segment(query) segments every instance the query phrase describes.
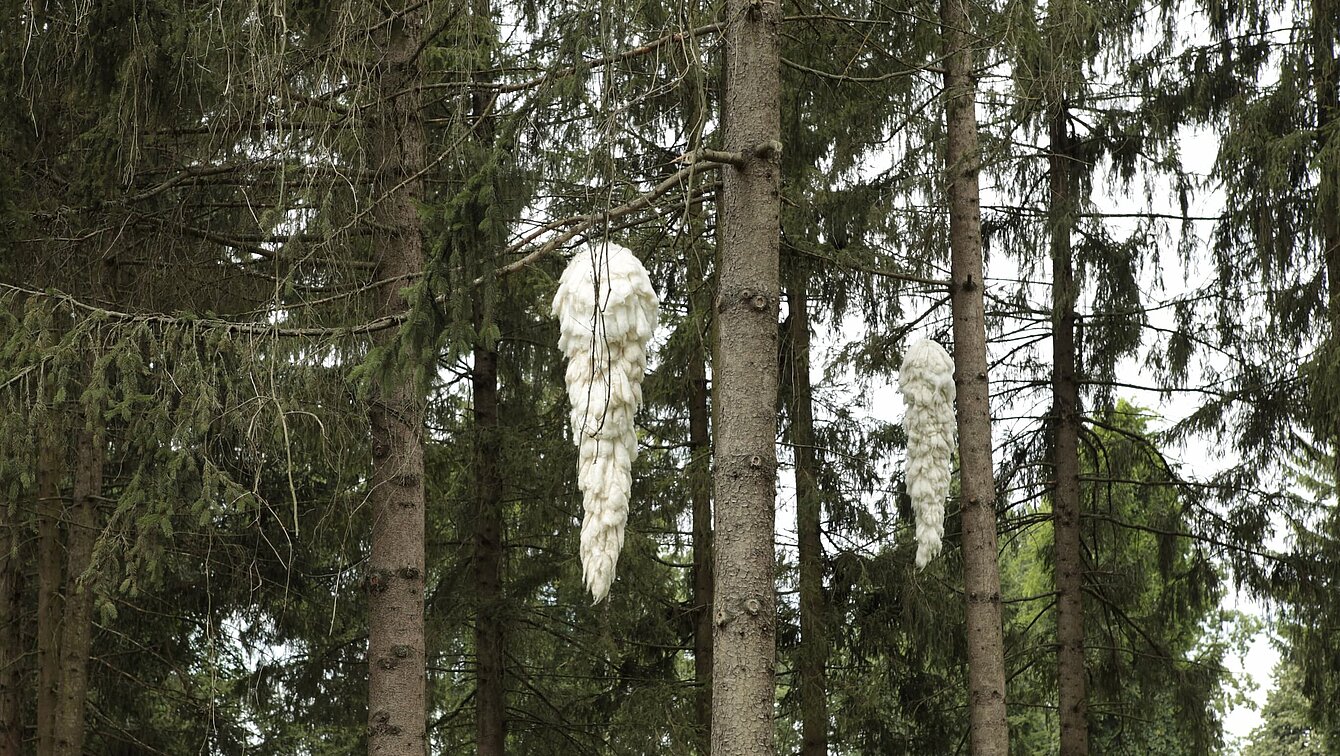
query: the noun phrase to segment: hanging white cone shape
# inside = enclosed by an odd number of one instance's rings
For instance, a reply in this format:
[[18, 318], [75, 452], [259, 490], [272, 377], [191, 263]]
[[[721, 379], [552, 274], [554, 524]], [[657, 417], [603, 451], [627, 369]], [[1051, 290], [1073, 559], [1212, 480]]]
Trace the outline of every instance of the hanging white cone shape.
[[946, 350], [934, 341], [923, 339], [911, 345], [906, 352], [900, 370], [899, 384], [906, 403], [905, 428], [907, 439], [906, 487], [915, 516], [917, 549], [915, 563], [919, 569], [940, 553], [944, 527], [944, 506], [950, 487], [951, 459], [955, 441], [955, 401], [954, 364]]
[[629, 249], [611, 243], [597, 242], [579, 249], [562, 275], [551, 307], [560, 324], [559, 346], [568, 360], [566, 380], [574, 442], [578, 447], [578, 485], [583, 494], [584, 515], [579, 546], [585, 581], [596, 603], [605, 598], [611, 586], [624, 537], [631, 485], [631, 466], [638, 453], [634, 417], [642, 401], [641, 385], [646, 367], [646, 348], [657, 323], [658, 299], [644, 267]]

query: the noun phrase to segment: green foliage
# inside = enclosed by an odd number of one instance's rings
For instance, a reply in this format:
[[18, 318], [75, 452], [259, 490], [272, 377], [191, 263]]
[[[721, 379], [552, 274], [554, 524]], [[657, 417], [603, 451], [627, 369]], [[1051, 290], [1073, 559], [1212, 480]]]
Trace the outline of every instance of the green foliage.
[[1323, 756], [1332, 752], [1327, 735], [1314, 726], [1307, 698], [1302, 694], [1301, 671], [1296, 663], [1283, 662], [1275, 669], [1275, 686], [1261, 712], [1264, 722], [1251, 732], [1241, 752], [1242, 756], [1268, 756], [1274, 754], [1296, 754], [1300, 756]]
[[[1085, 508], [1081, 519], [1087, 562], [1085, 624], [1086, 667], [1089, 675], [1090, 741], [1093, 752], [1109, 754], [1205, 754], [1220, 749], [1222, 706], [1234, 684], [1223, 662], [1237, 644], [1219, 631], [1236, 620], [1218, 608], [1223, 592], [1219, 570], [1206, 546], [1188, 535], [1184, 523], [1189, 501], [1166, 469], [1148, 428], [1149, 416], [1127, 402], [1120, 402], [1097, 420], [1081, 455]], [[1022, 754], [1056, 750], [1055, 659], [1049, 653], [1055, 634], [1050, 529], [1024, 526], [1002, 558], [1002, 586], [1008, 595], [1021, 597], [1007, 619], [1007, 647], [1022, 649], [1013, 663], [1010, 699], [1019, 704], [1011, 714], [1012, 752]]]

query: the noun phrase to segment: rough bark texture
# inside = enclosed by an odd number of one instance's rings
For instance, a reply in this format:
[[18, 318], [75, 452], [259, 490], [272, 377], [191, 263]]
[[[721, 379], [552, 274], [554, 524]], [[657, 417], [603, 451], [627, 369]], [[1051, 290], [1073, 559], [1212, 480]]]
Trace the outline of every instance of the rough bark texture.
[[706, 373], [706, 356], [707, 339], [703, 330], [711, 306], [710, 291], [697, 250], [689, 250], [688, 268], [690, 285], [697, 287], [690, 296], [697, 337], [689, 358], [687, 373], [691, 385], [689, 411], [689, 435], [690, 455], [689, 470], [692, 511], [693, 555], [694, 659], [697, 725], [699, 731], [698, 746], [700, 753], [710, 754], [712, 703], [713, 627], [712, 618], [713, 574], [712, 521], [712, 484], [708, 379]]
[[712, 753], [716, 756], [767, 756], [774, 753], [775, 639], [774, 544], [777, 402], [777, 321], [779, 290], [779, 147], [780, 115], [779, 36], [782, 4], [729, 0], [726, 10], [726, 88], [723, 111], [725, 148], [746, 154], [744, 166], [724, 171], [721, 210], [722, 238], [716, 307], [718, 336], [714, 367], [717, 434], [714, 440], [715, 480], [715, 561]]
[[1340, 171], [1335, 151], [1326, 149], [1340, 138], [1337, 121], [1340, 117], [1340, 65], [1335, 54], [1336, 46], [1340, 44], [1339, 22], [1340, 5], [1333, 0], [1312, 0], [1314, 89], [1317, 100], [1317, 151], [1324, 161], [1319, 169], [1318, 216], [1321, 220], [1321, 237], [1326, 265], [1332, 334], [1340, 334]]
[[[1340, 117], [1340, 66], [1336, 59], [1336, 13], [1340, 13], [1340, 5], [1333, 0], [1312, 0], [1313, 50], [1313, 76], [1317, 99], [1317, 154], [1326, 155], [1321, 166], [1317, 213], [1321, 219], [1321, 247], [1327, 270], [1327, 313], [1329, 320], [1329, 338], [1340, 339], [1340, 165], [1335, 165], [1337, 149], [1327, 149], [1327, 142], [1340, 138], [1336, 119]], [[1335, 454], [1335, 479], [1340, 485], [1340, 412], [1332, 412], [1331, 444]]]
[[39, 451], [37, 477], [38, 498], [37, 595], [37, 631], [36, 749], [38, 756], [51, 756], [55, 751], [54, 737], [60, 673], [59, 655], [63, 551], [60, 535], [60, 522], [63, 515], [63, 502], [60, 496], [60, 477], [63, 466], [61, 448], [55, 444], [49, 428], [39, 428]]
[[[424, 590], [424, 494], [423, 433], [425, 402], [409, 369], [405, 368], [377, 378], [367, 401], [372, 440], [372, 467], [369, 496], [372, 525], [368, 573], [369, 649], [368, 748], [376, 756], [423, 756], [426, 752]], [[424, 261], [417, 203], [422, 187], [417, 175], [424, 165], [424, 137], [417, 84], [419, 79], [417, 49], [423, 23], [418, 3], [407, 2], [405, 8], [372, 33], [376, 58], [376, 95], [368, 137], [378, 203], [374, 215], [378, 258], [373, 280], [380, 281], [376, 317], [404, 312], [409, 306], [400, 292], [410, 278], [422, 272]], [[394, 330], [377, 335], [379, 346], [396, 339]]]
[[[474, 537], [474, 565], [476, 588], [478, 592], [475, 623], [477, 751], [481, 755], [500, 756], [505, 752], [505, 661], [504, 624], [501, 617], [502, 593], [502, 534], [501, 497], [502, 481], [498, 461], [501, 451], [499, 440], [497, 353], [480, 345], [474, 349], [474, 369], [472, 375], [473, 403], [475, 423], [475, 445], [476, 527]], [[476, 321], [482, 328], [482, 318], [477, 307]]]
[[980, 169], [970, 37], [971, 21], [965, 0], [943, 0], [941, 10], [946, 63], [947, 164], [950, 211], [951, 278], [961, 493], [961, 511], [968, 650], [970, 737], [971, 753], [977, 756], [1003, 756], [1008, 753], [1003, 638], [992, 451], [992, 439], [983, 293], [983, 254], [980, 221], [979, 176]]
[[[1323, 161], [1319, 171], [1318, 204], [1317, 212], [1320, 219], [1320, 233], [1328, 287], [1328, 334], [1330, 339], [1340, 339], [1340, 165], [1336, 164], [1336, 150], [1328, 148], [1328, 142], [1340, 139], [1340, 69], [1334, 51], [1338, 40], [1336, 15], [1340, 12], [1340, 5], [1331, 0], [1312, 0], [1314, 88], [1317, 104], [1317, 140], [1316, 151]], [[1340, 482], [1340, 411], [1329, 407], [1332, 418], [1332, 448], [1337, 451], [1335, 462], [1335, 478]]]
[[68, 525], [68, 556], [60, 654], [60, 684], [54, 734], [55, 752], [67, 756], [81, 756], [85, 735], [85, 718], [92, 639], [92, 616], [94, 592], [90, 570], [93, 549], [98, 533], [97, 503], [102, 493], [104, 451], [101, 440], [82, 426], [75, 434], [76, 444], [71, 507]]
[[810, 340], [808, 312], [807, 272], [798, 263], [793, 268], [787, 292], [790, 316], [789, 332], [791, 363], [789, 367], [790, 393], [790, 439], [794, 452], [797, 517], [801, 638], [798, 653], [798, 668], [801, 696], [802, 756], [826, 756], [828, 749], [828, 720], [826, 682], [827, 638], [824, 618], [822, 526], [821, 503], [816, 481], [815, 439], [810, 374]]
[[18, 509], [13, 502], [0, 499], [0, 756], [18, 756], [22, 737], [20, 678], [20, 668], [23, 653], [20, 629], [19, 574], [21, 567], [18, 553], [19, 539]]
[[[472, 396], [475, 422], [474, 457], [476, 496], [476, 528], [474, 536], [474, 567], [477, 595], [475, 626], [476, 664], [476, 748], [480, 756], [501, 756], [505, 753], [506, 733], [505, 645], [502, 583], [503, 557], [502, 476], [499, 462], [502, 453], [499, 427], [497, 352], [481, 343], [473, 349]], [[493, 121], [489, 116], [491, 94], [482, 87], [471, 93], [472, 118], [477, 138], [488, 147], [494, 143]], [[486, 43], [484, 29], [491, 29], [491, 3], [487, 0], [471, 0], [472, 25], [476, 49], [482, 49]], [[476, 333], [482, 333], [489, 321], [481, 291], [477, 291], [473, 317]], [[486, 77], [475, 75], [474, 80], [484, 82]], [[494, 255], [482, 255], [488, 261]]]
[[1088, 733], [1084, 651], [1083, 564], [1080, 523], [1079, 440], [1079, 411], [1075, 335], [1076, 315], [1075, 311], [1076, 289], [1073, 274], [1073, 255], [1070, 240], [1073, 198], [1071, 188], [1066, 107], [1056, 107], [1050, 127], [1050, 224], [1053, 277], [1053, 457], [1054, 480], [1053, 497], [1055, 587], [1057, 592], [1058, 696], [1060, 723], [1060, 752], [1062, 756], [1080, 756], [1087, 753]]

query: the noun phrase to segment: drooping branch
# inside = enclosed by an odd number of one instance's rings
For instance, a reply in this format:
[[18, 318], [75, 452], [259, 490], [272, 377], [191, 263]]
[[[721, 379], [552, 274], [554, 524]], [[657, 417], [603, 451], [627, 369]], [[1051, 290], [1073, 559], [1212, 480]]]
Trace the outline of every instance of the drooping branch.
[[[519, 82], [507, 84], [484, 85], [489, 89], [498, 93], [512, 93], [537, 88], [547, 83], [572, 76], [584, 71], [588, 71], [635, 58], [655, 52], [666, 46], [721, 31], [726, 25], [719, 22], [697, 27], [693, 29], [665, 35], [640, 46], [584, 62], [579, 65], [568, 66]], [[444, 82], [438, 84], [424, 85], [424, 89], [460, 88], [463, 82]], [[480, 84], [476, 83], [472, 87], [479, 88]]]
[[400, 325], [407, 318], [407, 313], [397, 313], [376, 318], [361, 324], [337, 327], [282, 327], [267, 323], [232, 321], [220, 318], [205, 318], [190, 316], [177, 316], [161, 313], [135, 313], [116, 310], [88, 303], [68, 294], [56, 290], [40, 291], [0, 281], [0, 289], [27, 296], [58, 300], [76, 310], [112, 320], [128, 323], [138, 323], [170, 327], [192, 326], [219, 329], [239, 334], [291, 337], [322, 337], [370, 334]]
[[[648, 192], [624, 204], [596, 213], [565, 218], [548, 223], [530, 232], [504, 250], [504, 255], [518, 254], [546, 233], [568, 226], [568, 229], [536, 247], [521, 258], [498, 269], [494, 274], [499, 277], [509, 275], [531, 265], [560, 248], [565, 244], [601, 223], [619, 218], [648, 207], [657, 199], [683, 183], [696, 173], [723, 167], [722, 163], [705, 160], [690, 164], [665, 179]], [[473, 285], [481, 285], [486, 278], [482, 276], [473, 281]]]

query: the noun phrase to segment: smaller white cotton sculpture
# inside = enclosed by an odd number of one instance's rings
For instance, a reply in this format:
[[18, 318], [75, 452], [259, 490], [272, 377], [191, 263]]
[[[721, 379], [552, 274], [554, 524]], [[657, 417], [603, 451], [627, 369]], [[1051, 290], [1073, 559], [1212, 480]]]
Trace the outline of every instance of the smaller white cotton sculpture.
[[907, 438], [906, 488], [914, 511], [917, 547], [915, 563], [919, 569], [940, 553], [944, 527], [944, 504], [949, 492], [951, 471], [951, 458], [955, 440], [955, 421], [954, 408], [955, 392], [953, 360], [946, 350], [934, 341], [923, 339], [911, 345], [906, 352], [901, 366], [899, 384], [907, 406], [904, 425]]
[[658, 299], [644, 267], [630, 250], [614, 244], [596, 243], [579, 249], [562, 275], [551, 308], [560, 323], [559, 347], [567, 357], [566, 386], [571, 406], [570, 421], [578, 450], [578, 485], [583, 494], [584, 515], [579, 546], [585, 581], [597, 604], [605, 598], [611, 586], [624, 537], [631, 486], [631, 466], [638, 453], [634, 418], [642, 400], [641, 385], [646, 367], [646, 347], [657, 324]]

